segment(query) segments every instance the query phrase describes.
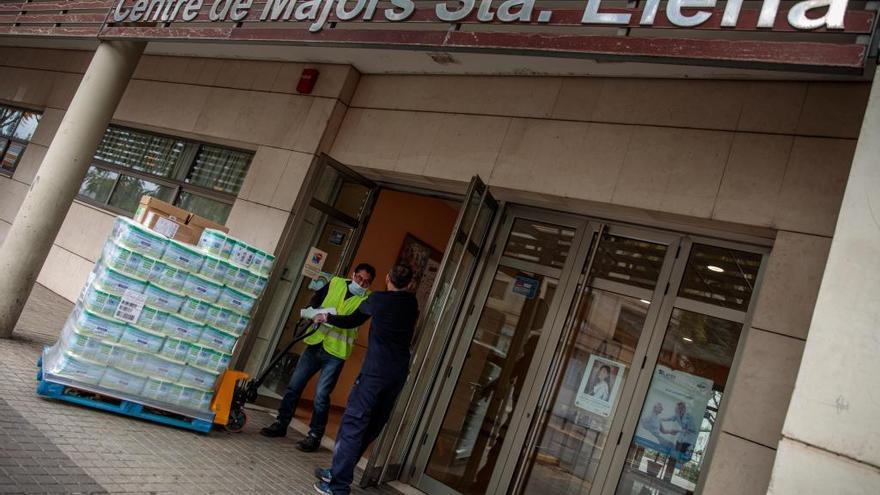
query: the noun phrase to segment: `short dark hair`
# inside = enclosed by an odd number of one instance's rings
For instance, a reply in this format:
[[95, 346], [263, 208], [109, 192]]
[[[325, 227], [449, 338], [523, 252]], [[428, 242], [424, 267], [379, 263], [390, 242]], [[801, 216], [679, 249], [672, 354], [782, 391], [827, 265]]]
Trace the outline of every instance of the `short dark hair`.
[[402, 264], [395, 264], [389, 272], [389, 277], [392, 284], [399, 289], [404, 289], [408, 287], [413, 278], [413, 270], [409, 266]]
[[366, 271], [370, 276], [371, 280], [375, 280], [376, 276], [376, 269], [371, 265], [367, 263], [359, 263], [354, 269], [354, 273], [362, 271]]

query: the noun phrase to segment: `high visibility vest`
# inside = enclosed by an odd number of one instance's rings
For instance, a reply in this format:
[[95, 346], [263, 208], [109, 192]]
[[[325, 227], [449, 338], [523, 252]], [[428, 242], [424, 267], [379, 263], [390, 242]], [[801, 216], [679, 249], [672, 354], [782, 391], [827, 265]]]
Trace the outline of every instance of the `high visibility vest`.
[[[350, 356], [358, 335], [358, 328], [344, 329], [325, 323], [315, 332], [303, 341], [309, 345], [316, 345], [322, 343], [325, 351], [329, 354], [344, 360]], [[344, 316], [353, 314], [358, 308], [362, 302], [366, 300], [369, 295], [369, 290], [362, 296], [354, 295], [346, 299], [348, 282], [345, 278], [333, 277], [329, 284], [328, 292], [321, 304], [323, 308], [335, 308], [337, 315]]]

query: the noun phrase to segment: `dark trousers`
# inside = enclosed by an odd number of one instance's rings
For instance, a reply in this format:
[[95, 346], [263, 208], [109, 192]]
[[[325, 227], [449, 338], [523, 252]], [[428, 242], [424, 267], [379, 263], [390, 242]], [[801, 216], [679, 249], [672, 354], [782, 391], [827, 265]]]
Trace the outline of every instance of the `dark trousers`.
[[292, 420], [294, 412], [302, 393], [308, 382], [314, 375], [320, 372], [320, 376], [315, 393], [313, 410], [311, 418], [309, 435], [319, 439], [323, 437], [328, 420], [330, 408], [330, 395], [335, 387], [344, 365], [345, 361], [329, 354], [324, 349], [322, 344], [308, 346], [298, 361], [287, 387], [278, 412], [278, 421], [286, 427]]
[[347, 406], [337, 436], [336, 445], [331, 468], [332, 473], [330, 487], [334, 495], [346, 495], [350, 493], [350, 486], [353, 481], [355, 468], [359, 460], [368, 447], [379, 435], [390, 417], [395, 402], [406, 381], [398, 376], [392, 379], [363, 374], [358, 377], [349, 396]]

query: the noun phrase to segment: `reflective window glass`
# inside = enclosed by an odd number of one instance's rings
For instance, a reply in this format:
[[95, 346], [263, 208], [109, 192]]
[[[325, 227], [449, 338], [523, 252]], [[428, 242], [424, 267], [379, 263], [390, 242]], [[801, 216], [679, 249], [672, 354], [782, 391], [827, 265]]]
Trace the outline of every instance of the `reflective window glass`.
[[79, 195], [101, 203], [107, 202], [119, 175], [118, 173], [91, 166], [88, 171], [82, 184], [79, 191]]
[[32, 112], [24, 112], [13, 134], [13, 137], [25, 141], [30, 141], [36, 129], [41, 117], [40, 113]]
[[590, 275], [590, 279], [597, 278], [653, 290], [656, 285], [663, 264], [667, 249], [666, 245], [609, 234], [604, 234], [600, 242]]
[[120, 209], [131, 214], [136, 211], [141, 197], [146, 195], [155, 197], [164, 201], [170, 202], [173, 198], [173, 189], [147, 180], [123, 175], [119, 179], [108, 203], [109, 205]]
[[504, 256], [558, 268], [563, 267], [569, 253], [575, 233], [574, 229], [527, 219], [520, 218], [515, 221], [504, 250]]
[[221, 224], [225, 224], [233, 205], [207, 197], [187, 192], [181, 192], [177, 201], [177, 205], [182, 208], [208, 219]]
[[251, 153], [211, 146], [202, 145], [196, 158], [195, 163], [188, 176], [186, 182], [218, 191], [235, 194], [240, 190], [242, 184], [252, 157]]
[[762, 257], [761, 254], [702, 244], [693, 244], [679, 292], [679, 296], [715, 305], [742, 311], [747, 310], [756, 281]]

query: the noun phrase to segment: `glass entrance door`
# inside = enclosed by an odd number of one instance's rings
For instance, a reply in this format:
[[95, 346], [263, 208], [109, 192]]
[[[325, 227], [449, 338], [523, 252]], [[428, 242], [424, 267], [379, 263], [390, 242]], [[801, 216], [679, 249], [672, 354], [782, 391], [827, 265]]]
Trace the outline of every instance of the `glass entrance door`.
[[481, 308], [465, 321], [457, 344], [446, 362], [446, 375], [433, 408], [434, 413], [423, 436], [423, 449], [416, 462], [424, 466], [416, 484], [428, 493], [485, 493], [497, 489], [506, 482], [498, 478], [499, 460], [506, 459], [518, 446], [514, 444], [515, 432], [527, 407], [522, 400], [534, 382], [535, 368], [557, 325], [561, 324], [560, 314], [565, 312], [565, 300], [571, 297], [574, 268], [583, 262], [586, 253], [583, 248], [588, 228], [587, 222], [577, 217], [511, 207], [497, 237], [493, 255], [487, 262], [487, 270], [471, 309]]

